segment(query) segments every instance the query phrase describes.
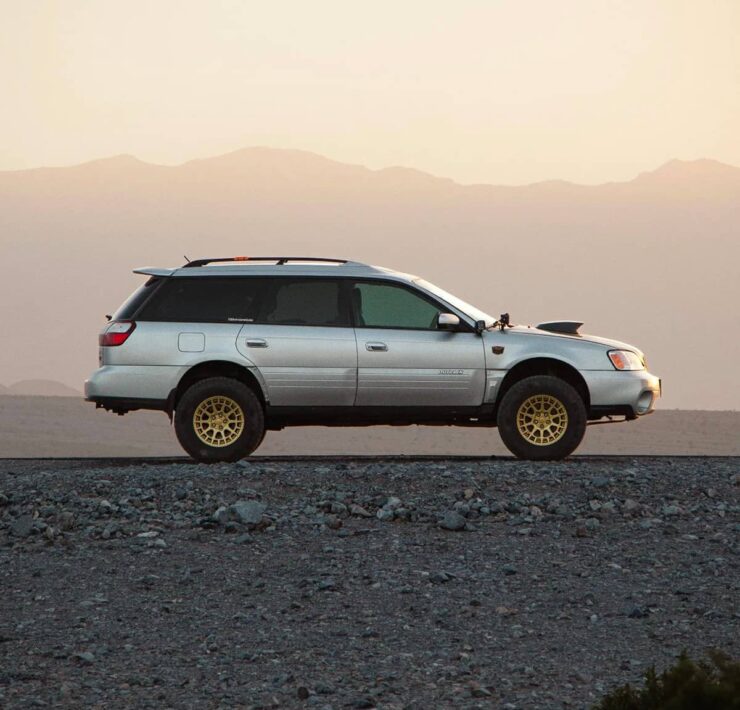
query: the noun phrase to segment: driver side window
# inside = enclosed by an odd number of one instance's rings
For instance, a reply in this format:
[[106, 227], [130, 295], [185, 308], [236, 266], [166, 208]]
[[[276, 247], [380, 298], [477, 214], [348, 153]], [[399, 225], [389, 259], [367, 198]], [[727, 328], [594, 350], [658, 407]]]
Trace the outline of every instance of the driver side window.
[[399, 286], [383, 283], [357, 282], [352, 289], [352, 304], [357, 327], [437, 330], [437, 317], [440, 311], [437, 306], [425, 298]]

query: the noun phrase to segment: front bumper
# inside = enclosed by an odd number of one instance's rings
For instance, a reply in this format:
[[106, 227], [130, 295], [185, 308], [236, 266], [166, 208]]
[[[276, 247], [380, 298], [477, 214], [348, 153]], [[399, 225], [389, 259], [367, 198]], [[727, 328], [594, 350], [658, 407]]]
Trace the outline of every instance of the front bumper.
[[662, 391], [661, 379], [645, 370], [633, 371], [580, 371], [589, 387], [592, 418], [609, 414], [622, 414], [630, 418], [651, 414]]

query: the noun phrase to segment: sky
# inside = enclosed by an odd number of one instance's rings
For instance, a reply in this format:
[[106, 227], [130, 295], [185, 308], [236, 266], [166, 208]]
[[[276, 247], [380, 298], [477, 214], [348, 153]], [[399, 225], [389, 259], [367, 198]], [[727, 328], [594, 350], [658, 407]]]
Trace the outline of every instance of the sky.
[[740, 166], [740, 0], [372, 0], [253, 1], [249, 0], [0, 0], [0, 170], [74, 164], [124, 152], [154, 163], [175, 164], [251, 146], [302, 149], [373, 168], [402, 164], [465, 183], [523, 184], [551, 179], [590, 183], [630, 179], [671, 159], [712, 158]]

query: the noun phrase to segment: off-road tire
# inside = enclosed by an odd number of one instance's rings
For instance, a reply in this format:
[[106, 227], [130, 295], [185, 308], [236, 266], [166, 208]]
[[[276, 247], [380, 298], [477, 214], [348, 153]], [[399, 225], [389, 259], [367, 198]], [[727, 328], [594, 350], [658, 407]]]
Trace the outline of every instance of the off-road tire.
[[[500, 404], [497, 415], [497, 424], [501, 438], [508, 449], [518, 458], [533, 460], [558, 460], [567, 457], [579, 446], [585, 433], [587, 418], [586, 408], [583, 400], [575, 388], [557, 376], [530, 376], [514, 384], [505, 394]], [[534, 444], [532, 438], [538, 438], [536, 433], [530, 433], [528, 438], [521, 431], [527, 432], [526, 417], [528, 406], [537, 405], [538, 398], [543, 399], [553, 407], [549, 411], [565, 411], [567, 417], [555, 415], [555, 422], [563, 422], [562, 426], [550, 425], [554, 428], [538, 437], [545, 440]], [[547, 443], [546, 439], [557, 436], [557, 440]]]
[[[199, 381], [189, 387], [179, 400], [175, 412], [174, 423], [176, 435], [180, 444], [191, 457], [198, 461], [208, 463], [237, 461], [251, 454], [260, 444], [264, 436], [264, 411], [258, 398], [248, 386], [236, 379], [225, 377], [214, 377]], [[221, 418], [214, 429], [206, 430], [203, 422], [208, 416]], [[217, 431], [219, 426], [226, 427], [226, 433]], [[220, 414], [223, 410], [229, 414], [225, 418]], [[196, 423], [196, 410], [201, 415]], [[217, 445], [210, 445], [205, 439], [212, 441]], [[215, 403], [209, 409], [208, 403]]]

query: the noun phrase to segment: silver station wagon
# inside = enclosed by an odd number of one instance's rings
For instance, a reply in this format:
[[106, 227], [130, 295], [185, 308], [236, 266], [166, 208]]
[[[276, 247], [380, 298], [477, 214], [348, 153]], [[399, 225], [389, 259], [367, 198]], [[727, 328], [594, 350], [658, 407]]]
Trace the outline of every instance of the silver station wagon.
[[86, 400], [118, 414], [140, 409], [163, 410], [173, 420], [178, 440], [191, 457], [204, 462], [235, 461], [257, 450], [266, 432], [290, 426], [441, 425], [497, 427], [507, 448], [520, 459], [560, 459], [572, 453], [582, 441], [587, 423], [616, 416], [629, 420], [651, 412], [662, 388], [659, 379], [647, 372], [643, 354], [634, 346], [577, 332], [582, 323], [567, 321], [543, 323], [535, 327], [511, 325], [506, 314], [497, 319], [416, 276], [346, 260], [298, 257], [233, 257], [192, 261], [179, 268], [140, 268], [134, 272], [150, 277], [114, 314], [99, 335], [99, 367], [85, 384]]

